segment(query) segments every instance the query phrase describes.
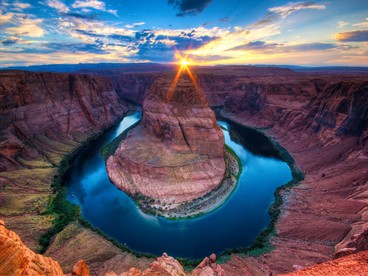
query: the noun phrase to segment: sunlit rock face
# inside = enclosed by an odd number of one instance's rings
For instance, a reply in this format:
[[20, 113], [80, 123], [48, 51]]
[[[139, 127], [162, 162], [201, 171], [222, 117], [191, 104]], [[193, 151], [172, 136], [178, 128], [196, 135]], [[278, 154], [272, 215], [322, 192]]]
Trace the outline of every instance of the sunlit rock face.
[[143, 115], [141, 125], [133, 129], [119, 146], [115, 154], [108, 159], [107, 168], [110, 179], [120, 189], [131, 195], [143, 195], [157, 200], [167, 208], [174, 207], [181, 203], [190, 201], [203, 195], [216, 188], [221, 182], [225, 172], [224, 151], [224, 139], [223, 134], [217, 123], [213, 112], [209, 107], [201, 92], [195, 86], [187, 75], [182, 75], [174, 88], [173, 81], [174, 75], [165, 75], [157, 79], [144, 101], [143, 108]]

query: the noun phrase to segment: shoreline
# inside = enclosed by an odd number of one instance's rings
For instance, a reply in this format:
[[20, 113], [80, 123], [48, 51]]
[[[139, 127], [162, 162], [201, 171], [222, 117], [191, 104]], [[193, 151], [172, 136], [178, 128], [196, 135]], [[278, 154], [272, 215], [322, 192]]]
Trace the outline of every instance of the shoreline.
[[[224, 157], [226, 168], [223, 178], [219, 186], [200, 197], [188, 202], [181, 203], [174, 206], [159, 202], [159, 200], [140, 194], [127, 194], [136, 204], [141, 211], [148, 214], [157, 216], [172, 220], [179, 220], [197, 217], [214, 211], [222, 206], [226, 202], [237, 186], [239, 177], [242, 171], [242, 164], [240, 160], [233, 149], [224, 143]], [[140, 125], [141, 120], [139, 120], [124, 131], [109, 143], [102, 147], [102, 155], [105, 163], [110, 156], [114, 154], [121, 142], [125, 139], [131, 130]]]
[[164, 205], [160, 204], [156, 204], [156, 206], [152, 207], [154, 205], [148, 205], [152, 200], [151, 198], [147, 197], [142, 198], [130, 195], [130, 196], [136, 203], [141, 210], [146, 213], [172, 220], [182, 220], [197, 217], [214, 211], [222, 206], [226, 202], [237, 186], [239, 177], [242, 171], [242, 165], [239, 158], [231, 148], [225, 144], [225, 157], [226, 169], [224, 177], [221, 184], [218, 187], [199, 198], [195, 199], [192, 201], [183, 203], [170, 209], [165, 210], [163, 209]]

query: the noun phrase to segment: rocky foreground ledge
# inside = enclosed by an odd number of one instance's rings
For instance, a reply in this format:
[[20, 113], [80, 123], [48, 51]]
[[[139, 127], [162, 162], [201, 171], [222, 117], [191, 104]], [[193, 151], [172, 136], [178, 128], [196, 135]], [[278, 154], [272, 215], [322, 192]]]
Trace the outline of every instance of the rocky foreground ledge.
[[[90, 276], [90, 271], [88, 265], [84, 260], [79, 260], [74, 266], [71, 273], [65, 275], [58, 262], [49, 257], [46, 257], [35, 253], [24, 244], [16, 233], [5, 228], [4, 221], [0, 220], [0, 275], [27, 275], [80, 276]], [[191, 272], [185, 271], [183, 267], [175, 258], [171, 257], [165, 253], [151, 263], [148, 268], [142, 270], [134, 267], [132, 267], [127, 271], [118, 274], [113, 271], [98, 275], [111, 276], [147, 276], [151, 275], [182, 276], [188, 275], [195, 276], [219, 276], [230, 275], [224, 271], [221, 265], [217, 264], [216, 255], [212, 254], [209, 258], [207, 257]], [[298, 267], [296, 272], [287, 275], [297, 276], [318, 275], [366, 275], [368, 268], [368, 251], [364, 251], [359, 253], [340, 258], [308, 268], [303, 269]], [[250, 273], [246, 273], [243, 275], [255, 275]]]
[[[226, 171], [223, 133], [217, 124], [214, 113], [209, 107], [201, 92], [196, 89], [188, 76], [181, 77], [174, 89], [172, 83], [173, 77], [164, 76], [156, 80], [143, 105], [143, 115], [141, 125], [130, 131], [126, 139], [122, 141], [115, 153], [107, 161], [107, 171], [112, 182], [120, 189], [124, 191], [138, 201], [145, 211], [170, 217], [188, 216], [204, 210], [203, 199], [207, 197], [210, 192], [218, 188], [223, 182]], [[202, 207], [193, 212], [194, 208], [185, 208], [192, 213], [182, 213], [178, 211], [183, 204], [195, 201], [201, 197]]]
[[[15, 232], [8, 230], [5, 226], [4, 221], [0, 220], [0, 275], [30, 275], [38, 276], [42, 275], [63, 276], [90, 276], [90, 271], [88, 265], [84, 260], [79, 260], [74, 266], [71, 273], [65, 275], [58, 262], [51, 258], [35, 253], [26, 246]], [[106, 276], [115, 276], [119, 275], [123, 276], [166, 275], [170, 275], [183, 276], [187, 275], [182, 265], [175, 259], [165, 254], [153, 261], [147, 269], [143, 270], [133, 267], [125, 272], [117, 274], [113, 271], [102, 274]], [[225, 275], [221, 266], [216, 263], [216, 255], [212, 254], [208, 259], [207, 257], [192, 271], [191, 275], [195, 276], [218, 275], [218, 276]]]

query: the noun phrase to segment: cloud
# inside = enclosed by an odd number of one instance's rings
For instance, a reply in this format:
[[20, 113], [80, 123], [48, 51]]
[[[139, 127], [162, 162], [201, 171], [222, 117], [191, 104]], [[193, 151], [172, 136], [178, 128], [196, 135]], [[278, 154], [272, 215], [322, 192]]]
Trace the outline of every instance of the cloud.
[[274, 43], [267, 43], [263, 41], [254, 41], [252, 42], [246, 43], [246, 44], [234, 47], [235, 48], [228, 49], [228, 51], [249, 50], [258, 50], [273, 49], [279, 46], [282, 46], [282, 44]]
[[21, 36], [36, 37], [43, 37], [45, 33], [45, 30], [40, 26], [43, 21], [42, 19], [38, 19], [26, 18], [23, 17], [17, 20], [19, 20], [15, 26], [11, 27], [4, 28], [5, 33]]
[[117, 10], [109, 9], [106, 8], [106, 4], [102, 1], [96, 0], [76, 0], [72, 5], [73, 8], [77, 9], [81, 9], [85, 11], [86, 8], [92, 8], [96, 10], [104, 11], [112, 14], [116, 16], [118, 16], [117, 14]]
[[14, 5], [13, 6], [16, 10], [21, 11], [28, 8], [31, 8], [31, 5], [27, 3], [16, 2], [12, 4]]
[[246, 44], [229, 49], [229, 51], [255, 51], [271, 53], [277, 53], [300, 52], [323, 51], [333, 49], [341, 49], [348, 50], [354, 47], [347, 45], [339, 45], [332, 43], [308, 43], [300, 44], [288, 45], [277, 43], [268, 43], [264, 41], [254, 41]]
[[213, 41], [193, 51], [186, 51], [188, 53], [201, 58], [215, 55], [219, 56], [224, 55], [229, 55], [228, 51], [237, 47], [240, 47], [251, 41], [256, 41], [263, 40], [272, 36], [279, 34], [282, 23], [284, 19], [295, 12], [307, 9], [315, 9], [320, 10], [325, 9], [324, 5], [315, 4], [314, 2], [291, 2], [285, 5], [270, 8], [266, 14], [259, 20], [252, 24], [242, 27], [238, 26], [234, 27], [232, 31], [225, 34], [221, 35], [219, 39]]
[[20, 39], [16, 37], [9, 37], [5, 39], [0, 42], [5, 46], [10, 46], [16, 44]]
[[14, 14], [12, 13], [5, 13], [3, 14], [1, 10], [0, 13], [0, 25], [2, 25], [8, 23], [12, 21], [14, 17]]
[[51, 42], [43, 44], [44, 47], [60, 52], [67, 52], [71, 53], [80, 52], [86, 52], [98, 54], [103, 54], [107, 52], [102, 49], [103, 44], [97, 41], [98, 42], [93, 44], [81, 43], [55, 43]]
[[60, 14], [65, 16], [68, 17], [72, 17], [82, 19], [92, 20], [96, 20], [97, 18], [98, 17], [94, 14], [86, 14], [71, 12], [67, 12], [69, 13], [60, 13]]
[[46, 5], [47, 5], [52, 8], [56, 9], [59, 13], [68, 13], [69, 11], [69, 9], [67, 5], [66, 5], [62, 2], [58, 0], [48, 0], [47, 2], [46, 0]]
[[173, 5], [173, 6], [180, 11], [177, 14], [177, 16], [196, 15], [203, 11], [210, 3], [213, 0], [168, 0], [168, 4]]
[[354, 31], [339, 33], [336, 35], [336, 39], [337, 41], [352, 42], [368, 42], [368, 30], [363, 30], [361, 31]]
[[222, 17], [224, 18], [220, 18], [219, 21], [220, 22], [225, 22], [225, 23], [229, 22], [230, 18], [228, 17]]
[[106, 6], [104, 2], [97, 0], [76, 0], [72, 5], [73, 8], [93, 8], [97, 10], [102, 10], [103, 12], [106, 8]]
[[368, 18], [366, 18], [367, 21], [362, 22], [354, 24], [353, 25], [353, 26], [362, 27], [363, 28], [368, 27]]
[[137, 27], [145, 24], [145, 22], [136, 22], [138, 23], [128, 24], [123, 27], [128, 28], [136, 28]]
[[347, 26], [351, 24], [345, 21], [338, 21], [337, 24], [337, 28], [345, 28], [343, 27]]
[[318, 4], [314, 2], [290, 2], [286, 4], [286, 5], [274, 7], [269, 9], [270, 12], [278, 14], [282, 17], [280, 18], [285, 18], [295, 12], [300, 10], [311, 9], [317, 9], [322, 10], [326, 8], [326, 6], [324, 5]]
[[176, 50], [183, 51], [183, 52], [188, 49], [195, 49], [217, 38], [215, 37], [204, 35], [205, 32], [202, 27], [201, 29], [180, 30], [170, 33], [170, 30], [143, 30], [135, 34], [136, 41], [135, 46], [138, 50], [137, 54], [137, 58], [148, 59], [154, 61], [172, 61]]

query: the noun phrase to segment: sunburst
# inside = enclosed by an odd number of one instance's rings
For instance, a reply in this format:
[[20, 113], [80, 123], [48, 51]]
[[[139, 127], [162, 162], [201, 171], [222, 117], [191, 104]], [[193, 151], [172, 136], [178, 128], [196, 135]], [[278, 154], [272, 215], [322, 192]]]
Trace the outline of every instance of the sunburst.
[[167, 100], [171, 99], [175, 90], [177, 83], [183, 71], [186, 71], [191, 80], [195, 87], [198, 92], [201, 93], [201, 90], [199, 85], [194, 75], [190, 69], [189, 66], [193, 64], [193, 61], [189, 60], [187, 56], [187, 55], [183, 57], [177, 50], [175, 56], [178, 61], [177, 62], [180, 66], [178, 71], [168, 92], [167, 96]]

